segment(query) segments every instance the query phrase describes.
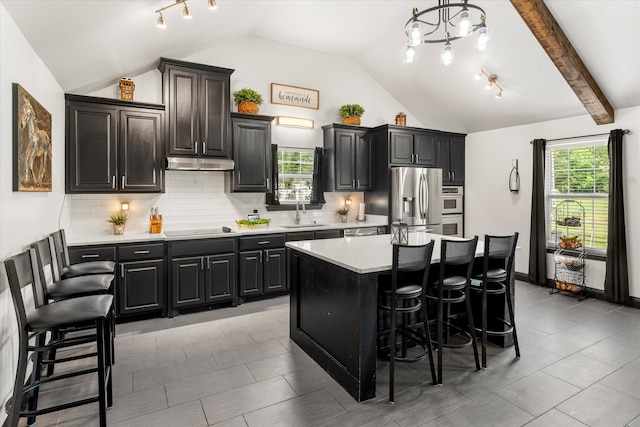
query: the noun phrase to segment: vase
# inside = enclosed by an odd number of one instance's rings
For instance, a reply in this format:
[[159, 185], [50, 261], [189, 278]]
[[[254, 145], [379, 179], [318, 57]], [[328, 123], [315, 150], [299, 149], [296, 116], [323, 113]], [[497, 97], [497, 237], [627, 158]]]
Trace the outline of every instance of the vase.
[[361, 120], [360, 116], [348, 116], [350, 117], [343, 118], [343, 124], [355, 125], [359, 125], [361, 124]]
[[340, 222], [343, 223], [347, 223], [348, 221], [348, 214], [343, 214], [345, 215], [339, 215], [340, 218]]
[[113, 228], [115, 236], [116, 235], [120, 235], [124, 234], [125, 228], [125, 224], [113, 224]]
[[259, 105], [252, 101], [243, 101], [238, 104], [238, 112], [243, 113], [253, 114], [257, 114], [259, 111]]

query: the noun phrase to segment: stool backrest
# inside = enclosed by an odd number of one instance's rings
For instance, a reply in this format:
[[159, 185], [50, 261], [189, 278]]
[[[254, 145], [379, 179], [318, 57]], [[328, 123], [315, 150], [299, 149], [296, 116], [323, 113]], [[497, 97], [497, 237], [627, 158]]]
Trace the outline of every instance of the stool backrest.
[[34, 249], [31, 249], [8, 258], [4, 262], [7, 274], [10, 289], [18, 322], [18, 326], [21, 333], [26, 330], [27, 324], [27, 310], [23, 295], [23, 288], [31, 286], [33, 291], [35, 306], [39, 307], [44, 297], [42, 294], [43, 289], [40, 280], [39, 274], [34, 275], [34, 271], [37, 271], [36, 260], [36, 255]]
[[504, 260], [504, 266], [506, 271], [510, 273], [513, 262], [519, 233], [515, 232], [513, 235], [505, 236], [499, 236], [485, 235], [484, 240], [484, 252], [485, 264], [492, 260]]
[[448, 267], [452, 267], [457, 270], [462, 270], [461, 274], [465, 275], [469, 282], [472, 272], [473, 266], [478, 239], [478, 236], [474, 236], [474, 238], [465, 240], [453, 240], [441, 239], [441, 246], [440, 269], [440, 275], [441, 281], [446, 275], [444, 270]]
[[413, 246], [393, 244], [392, 280], [394, 288], [397, 284], [397, 277], [398, 273], [412, 273], [422, 271], [423, 276], [421, 280], [422, 289], [425, 289], [430, 267], [434, 244], [433, 239], [429, 243], [422, 245], [417, 245]]
[[65, 268], [69, 266], [70, 262], [64, 229], [60, 229], [50, 235], [50, 242], [51, 252], [55, 255], [53, 257], [56, 261], [57, 269], [57, 273], [55, 273], [54, 278], [56, 281], [59, 280]]
[[32, 243], [32, 248], [35, 249], [38, 266], [41, 273], [41, 280], [46, 286], [60, 279], [57, 277], [57, 268], [55, 256], [51, 251], [50, 242], [50, 237]]

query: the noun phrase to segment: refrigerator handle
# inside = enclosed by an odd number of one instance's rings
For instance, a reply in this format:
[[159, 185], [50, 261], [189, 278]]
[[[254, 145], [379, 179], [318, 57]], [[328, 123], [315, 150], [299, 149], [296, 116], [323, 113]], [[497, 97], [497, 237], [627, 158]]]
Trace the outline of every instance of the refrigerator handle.
[[421, 173], [419, 180], [418, 203], [420, 211], [420, 219], [424, 219], [426, 214], [425, 203], [425, 197], [428, 197], [426, 188], [425, 183], [425, 175]]

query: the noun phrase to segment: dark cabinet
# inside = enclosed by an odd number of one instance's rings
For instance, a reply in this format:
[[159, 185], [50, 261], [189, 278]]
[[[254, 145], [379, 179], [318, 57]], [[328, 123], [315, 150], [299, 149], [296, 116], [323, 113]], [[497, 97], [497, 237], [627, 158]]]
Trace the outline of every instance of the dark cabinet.
[[286, 234], [286, 241], [318, 240], [323, 239], [338, 238], [343, 237], [343, 229], [334, 229], [328, 230], [324, 230], [306, 231], [291, 232]]
[[181, 308], [229, 301], [235, 303], [236, 299], [236, 268], [235, 239], [224, 238], [169, 242], [169, 252], [171, 260], [171, 308], [175, 310]]
[[343, 237], [343, 230], [339, 229], [334, 229], [336, 230], [319, 230], [315, 231], [315, 236], [314, 236], [316, 240], [325, 239], [338, 238]]
[[368, 128], [336, 124], [323, 126], [324, 136], [324, 153], [325, 157], [324, 172], [324, 191], [345, 191], [356, 190], [365, 191], [374, 189], [374, 180], [371, 138], [367, 135]]
[[448, 135], [444, 134], [437, 137], [437, 160], [436, 167], [443, 169], [443, 184], [448, 185], [463, 185], [465, 178], [465, 138], [461, 135]]
[[414, 130], [391, 130], [389, 133], [389, 163], [393, 166], [402, 166], [411, 165], [427, 167], [434, 167], [436, 162], [435, 156], [436, 146], [436, 135], [429, 132]]
[[271, 178], [271, 163], [272, 159], [271, 148], [271, 123], [275, 117], [233, 113], [231, 117], [232, 123], [234, 170], [224, 177], [230, 181], [226, 185], [229, 192], [270, 192]]
[[164, 156], [163, 128], [164, 124], [164, 106], [152, 104], [135, 103], [113, 99], [98, 98], [66, 94], [66, 101], [66, 180], [65, 189], [67, 193], [160, 192], [164, 191], [163, 163]]
[[274, 234], [239, 238], [239, 281], [240, 297], [260, 295], [276, 292], [286, 291], [286, 261], [284, 245], [286, 236], [282, 234]]
[[234, 70], [164, 58], [160, 58], [159, 69], [163, 76], [163, 101], [167, 107], [167, 150], [169, 155], [183, 156], [230, 157], [231, 152], [230, 141], [230, 76]]
[[117, 300], [118, 315], [144, 313], [152, 311], [162, 311], [165, 315], [165, 292], [166, 286], [164, 256], [164, 243], [150, 243], [143, 244], [120, 245], [118, 248], [119, 272]]

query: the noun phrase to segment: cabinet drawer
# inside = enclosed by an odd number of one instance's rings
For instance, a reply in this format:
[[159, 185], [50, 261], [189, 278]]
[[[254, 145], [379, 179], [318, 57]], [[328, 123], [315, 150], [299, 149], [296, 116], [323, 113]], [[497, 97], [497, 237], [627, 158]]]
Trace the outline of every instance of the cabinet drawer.
[[73, 247], [69, 248], [69, 254], [71, 264], [92, 261], [103, 261], [107, 260], [112, 261], [116, 260], [116, 246], [101, 246], [99, 247]]
[[131, 260], [154, 259], [163, 258], [164, 254], [164, 243], [155, 243], [153, 244], [148, 244], [122, 245], [118, 247], [119, 261]]
[[235, 252], [235, 239], [231, 238], [218, 238], [216, 239], [201, 239], [185, 241], [170, 242], [170, 252], [172, 257], [181, 256], [199, 256], [211, 254], [226, 253]]
[[295, 241], [310, 240], [314, 240], [315, 236], [313, 231], [300, 231], [302, 232], [297, 232], [287, 233], [286, 236], [286, 241]]
[[315, 239], [326, 239], [339, 238], [343, 237], [343, 231], [340, 229], [336, 229], [334, 230], [321, 230], [315, 231]]
[[266, 235], [247, 237], [243, 237], [239, 238], [239, 251], [254, 250], [276, 248], [284, 247], [285, 243], [285, 234], [269, 234], [271, 235]]

